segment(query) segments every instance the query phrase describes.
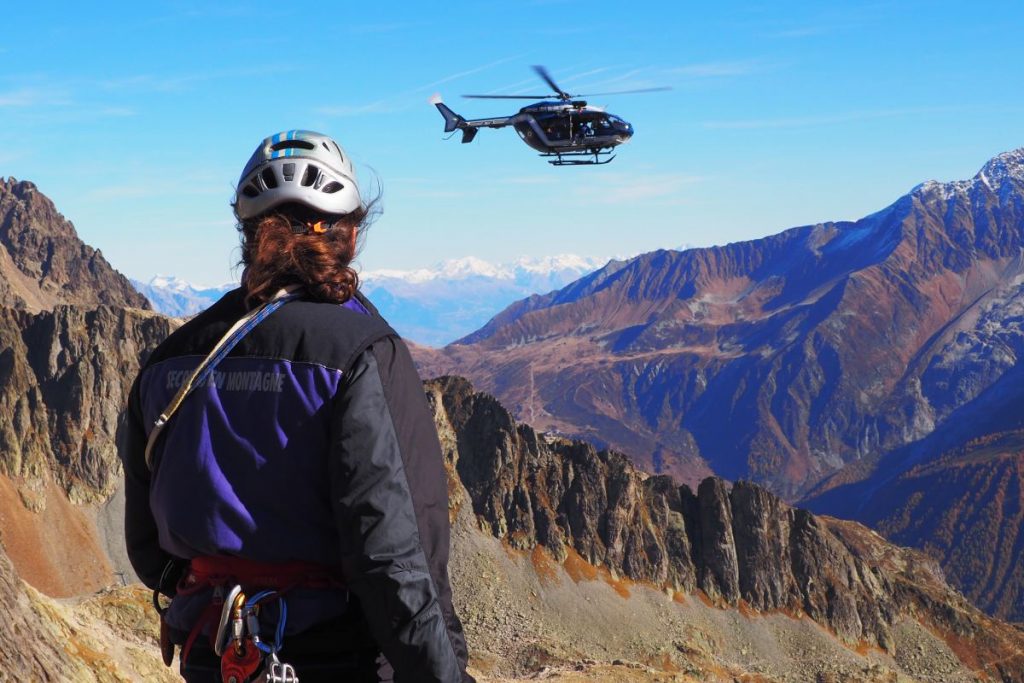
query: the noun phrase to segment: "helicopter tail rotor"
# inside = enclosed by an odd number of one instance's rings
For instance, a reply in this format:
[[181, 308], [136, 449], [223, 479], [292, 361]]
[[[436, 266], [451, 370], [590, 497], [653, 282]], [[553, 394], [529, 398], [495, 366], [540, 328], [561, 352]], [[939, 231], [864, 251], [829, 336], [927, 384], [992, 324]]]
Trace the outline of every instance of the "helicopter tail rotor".
[[429, 99], [430, 103], [434, 104], [445, 119], [445, 133], [452, 133], [460, 128], [462, 131], [462, 144], [471, 142], [475, 137], [478, 131], [476, 127], [470, 126], [466, 124], [466, 119], [449, 108], [443, 101], [440, 94], [435, 94]]
[[465, 122], [464, 118], [457, 114], [446, 105], [439, 94], [435, 94], [430, 98], [429, 102], [435, 105], [445, 119], [445, 133], [453, 132], [459, 128], [459, 124]]

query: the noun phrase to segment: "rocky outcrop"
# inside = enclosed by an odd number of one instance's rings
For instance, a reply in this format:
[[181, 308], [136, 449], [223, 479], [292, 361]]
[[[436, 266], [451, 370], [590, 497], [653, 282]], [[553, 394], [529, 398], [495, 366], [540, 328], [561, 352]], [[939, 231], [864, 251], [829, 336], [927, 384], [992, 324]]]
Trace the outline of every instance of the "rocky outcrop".
[[919, 552], [895, 547], [859, 524], [819, 517], [789, 506], [765, 489], [743, 481], [729, 487], [722, 479], [706, 478], [694, 493], [687, 485], [677, 486], [666, 476], [650, 476], [635, 468], [625, 456], [580, 442], [538, 433], [515, 420], [492, 396], [476, 393], [465, 379], [446, 377], [426, 383], [448, 464], [464, 485], [468, 500], [458, 498], [459, 487], [453, 484], [454, 506], [471, 505], [480, 527], [517, 549], [546, 548], [557, 560], [566, 561], [578, 554], [589, 565], [606, 568], [613, 579], [622, 578], [677, 592], [703, 594], [715, 604], [759, 611], [806, 615], [850, 643], [866, 643], [889, 651], [893, 646], [893, 627], [901, 619], [912, 618], [977, 654], [976, 666], [1004, 680], [1024, 680], [1024, 636], [1013, 628], [987, 618], [946, 584], [937, 563]]
[[12, 672], [29, 680], [56, 680], [58, 672], [84, 668], [64, 651], [54, 630], [46, 628], [47, 624], [36, 612], [29, 593], [20, 580], [12, 564], [0, 545], [0, 614], [4, 615], [6, 636], [4, 647], [0, 647], [0, 671]]
[[[116, 485], [120, 470], [115, 444], [118, 419], [131, 383], [149, 352], [174, 329], [173, 321], [144, 311], [103, 306], [93, 309], [61, 305], [52, 311], [34, 314], [7, 308], [0, 309], [0, 473], [23, 480], [54, 479], [76, 503], [107, 499]], [[33, 500], [32, 487], [23, 488], [27, 502]]]
[[155, 620], [149, 617], [148, 594], [139, 588], [109, 589], [76, 604], [61, 604], [40, 594], [22, 582], [0, 543], [0, 613], [4, 621], [4, 638], [0, 653], [0, 680], [35, 681], [179, 681], [159, 660], [158, 637]]
[[146, 299], [134, 289], [125, 277], [113, 269], [99, 251], [83, 243], [78, 237], [73, 225], [58, 212], [53, 203], [30, 182], [0, 178], [0, 305], [32, 311], [48, 310], [59, 304], [70, 304], [92, 307], [102, 304], [121, 307], [150, 308]]

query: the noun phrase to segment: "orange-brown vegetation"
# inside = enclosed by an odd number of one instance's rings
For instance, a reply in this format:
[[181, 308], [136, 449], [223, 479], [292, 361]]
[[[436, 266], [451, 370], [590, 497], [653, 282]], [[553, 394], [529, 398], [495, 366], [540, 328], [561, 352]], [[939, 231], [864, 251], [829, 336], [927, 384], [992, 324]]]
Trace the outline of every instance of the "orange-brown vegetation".
[[578, 583], [582, 581], [591, 581], [596, 580], [598, 573], [598, 569], [588, 562], [573, 549], [571, 547], [566, 549], [566, 558], [563, 562], [563, 566], [569, 576], [574, 582]]
[[554, 584], [558, 582], [557, 564], [545, 548], [537, 544], [531, 552], [530, 557], [535, 571], [542, 584]]

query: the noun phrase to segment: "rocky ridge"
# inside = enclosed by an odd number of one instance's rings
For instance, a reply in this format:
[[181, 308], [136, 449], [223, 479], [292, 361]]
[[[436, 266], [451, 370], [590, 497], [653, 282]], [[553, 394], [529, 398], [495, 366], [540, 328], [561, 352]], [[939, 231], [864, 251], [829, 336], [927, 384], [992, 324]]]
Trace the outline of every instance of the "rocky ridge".
[[[476, 393], [466, 380], [450, 377], [426, 383], [452, 476], [453, 517], [469, 507], [479, 527], [521, 553], [545, 552], [568, 572], [593, 578], [601, 576], [625, 598], [641, 585], [682, 597], [695, 595], [711, 605], [757, 615], [777, 614], [809, 619], [830, 631], [842, 642], [895, 654], [900, 630], [909, 619], [940, 635], [966, 666], [1001, 680], [1024, 680], [1024, 633], [985, 616], [946, 584], [937, 563], [922, 554], [893, 546], [859, 524], [821, 517], [791, 507], [761, 487], [743, 481], [728, 487], [722, 479], [708, 478], [695, 491], [664, 476], [649, 476], [635, 468], [626, 456], [581, 442], [538, 433], [519, 423], [491, 396]], [[533, 556], [535, 569], [543, 574], [545, 561]]]
[[83, 243], [78, 237], [73, 225], [59, 213], [53, 203], [31, 182], [0, 178], [0, 306], [36, 311], [52, 309], [56, 304], [74, 304], [91, 308], [101, 304], [150, 309], [148, 301], [133, 288], [127, 278], [114, 270], [99, 251]]

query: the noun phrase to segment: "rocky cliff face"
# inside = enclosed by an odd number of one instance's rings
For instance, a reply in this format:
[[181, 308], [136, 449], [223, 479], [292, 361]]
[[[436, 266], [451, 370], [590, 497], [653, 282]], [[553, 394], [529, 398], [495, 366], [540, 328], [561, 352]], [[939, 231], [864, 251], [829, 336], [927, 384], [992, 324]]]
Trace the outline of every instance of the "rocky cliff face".
[[147, 354], [175, 328], [172, 321], [145, 311], [101, 307], [91, 310], [70, 306], [59, 306], [51, 312], [32, 314], [10, 309], [0, 309], [0, 473], [30, 480], [53, 476], [74, 503], [105, 500], [116, 485], [120, 470], [115, 444], [117, 421], [132, 382]]
[[467, 499], [453, 498], [453, 507], [471, 506], [480, 526], [515, 549], [545, 548], [559, 562], [607, 569], [609, 581], [630, 581], [684, 594], [697, 593], [713, 603], [759, 612], [806, 615], [847, 641], [893, 651], [895, 624], [906, 618], [915, 619], [974, 654], [973, 665], [1003, 680], [1021, 680], [1024, 675], [1024, 634], [986, 617], [946, 584], [937, 563], [922, 554], [893, 546], [861, 525], [817, 516], [791, 507], [761, 487], [741, 481], [730, 487], [721, 479], [705, 478], [695, 492], [665, 476], [648, 476], [618, 453], [598, 450], [586, 443], [540, 434], [515, 420], [492, 396], [476, 393], [465, 380], [447, 377], [426, 384], [448, 461], [465, 488]]
[[73, 225], [60, 214], [51, 201], [30, 182], [0, 178], [0, 305], [32, 311], [48, 310], [61, 303], [94, 307], [101, 304], [149, 309], [147, 300], [134, 289], [126, 278], [112, 268], [99, 251], [85, 244], [78, 238]]
[[72, 596], [95, 590], [114, 582], [116, 570], [128, 570], [124, 559], [122, 523], [115, 505], [105, 517], [102, 506], [120, 485], [121, 471], [115, 443], [118, 420], [132, 382], [146, 356], [174, 327], [174, 322], [146, 311], [101, 306], [95, 309], [59, 305], [52, 311], [33, 313], [0, 307], [0, 539], [14, 564], [32, 585], [52, 596]]

